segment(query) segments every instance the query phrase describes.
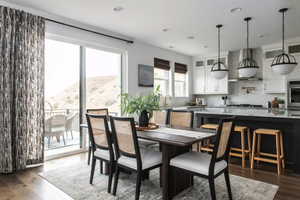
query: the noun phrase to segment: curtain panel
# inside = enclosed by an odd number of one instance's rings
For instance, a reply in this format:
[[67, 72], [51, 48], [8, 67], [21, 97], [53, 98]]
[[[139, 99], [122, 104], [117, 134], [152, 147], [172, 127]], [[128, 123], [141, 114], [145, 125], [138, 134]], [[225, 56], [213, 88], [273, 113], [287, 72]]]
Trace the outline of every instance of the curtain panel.
[[24, 169], [29, 165], [43, 163], [44, 155], [43, 157], [44, 143], [43, 137], [44, 133], [44, 51], [45, 29], [45, 23], [44, 18], [21, 11], [0, 6], [0, 102], [0, 173], [10, 173]]

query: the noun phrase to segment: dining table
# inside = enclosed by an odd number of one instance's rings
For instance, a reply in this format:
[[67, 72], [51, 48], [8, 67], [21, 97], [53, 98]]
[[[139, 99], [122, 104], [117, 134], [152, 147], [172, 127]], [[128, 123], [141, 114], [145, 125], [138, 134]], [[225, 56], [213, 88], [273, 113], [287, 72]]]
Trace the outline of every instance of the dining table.
[[[171, 127], [165, 126], [167, 127], [160, 127], [156, 129], [152, 130], [137, 131], [137, 137], [140, 139], [147, 140], [159, 143], [162, 156], [162, 165], [160, 173], [160, 179], [162, 186], [162, 200], [169, 200], [171, 199], [184, 190], [192, 186], [193, 186], [193, 176], [185, 170], [173, 167], [169, 165], [171, 159], [181, 154], [191, 151], [193, 144], [199, 144], [201, 141], [212, 138], [216, 135], [216, 131], [198, 128], [187, 128]], [[87, 124], [81, 124], [80, 127], [87, 128]]]

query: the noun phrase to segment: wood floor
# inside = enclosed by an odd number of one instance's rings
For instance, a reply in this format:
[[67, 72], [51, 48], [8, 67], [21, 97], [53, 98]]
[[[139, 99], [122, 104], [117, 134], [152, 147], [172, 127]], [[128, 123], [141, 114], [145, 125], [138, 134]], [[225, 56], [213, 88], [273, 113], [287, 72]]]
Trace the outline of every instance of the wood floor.
[[[80, 154], [71, 156], [60, 159], [49, 161], [42, 166], [33, 169], [29, 169], [12, 175], [0, 175], [0, 200], [70, 200], [73, 199], [39, 176], [38, 173], [41, 172], [72, 164], [76, 164], [80, 162], [86, 162], [87, 156], [86, 154]], [[279, 190], [276, 195], [275, 200], [300, 200], [300, 175], [295, 175], [287, 171], [279, 177], [276, 174], [276, 169], [269, 166], [260, 166], [265, 170], [257, 169], [252, 172], [249, 168], [245, 169], [241, 168], [237, 160], [233, 160], [229, 170], [232, 174], [274, 184], [279, 185]]]

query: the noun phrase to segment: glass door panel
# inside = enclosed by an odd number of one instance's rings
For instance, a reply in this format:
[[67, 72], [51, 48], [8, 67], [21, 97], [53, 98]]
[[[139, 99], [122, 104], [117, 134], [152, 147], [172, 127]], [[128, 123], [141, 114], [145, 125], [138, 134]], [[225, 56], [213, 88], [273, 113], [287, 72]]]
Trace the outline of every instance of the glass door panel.
[[81, 46], [54, 40], [46, 39], [45, 44], [45, 156], [52, 156], [80, 149], [79, 118], [79, 85], [80, 53], [80, 47]]

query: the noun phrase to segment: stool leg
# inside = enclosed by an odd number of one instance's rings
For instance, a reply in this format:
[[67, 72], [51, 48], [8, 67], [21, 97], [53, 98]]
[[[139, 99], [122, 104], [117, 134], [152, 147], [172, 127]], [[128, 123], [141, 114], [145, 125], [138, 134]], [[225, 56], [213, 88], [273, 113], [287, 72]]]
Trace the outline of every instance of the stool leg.
[[251, 160], [251, 169], [255, 168], [254, 167], [254, 160], [256, 148], [256, 133], [254, 130], [253, 139], [252, 153]]
[[282, 164], [282, 168], [285, 169], [285, 163], [284, 152], [283, 137], [282, 132], [280, 132], [280, 144], [281, 154]]
[[282, 174], [281, 173], [281, 160], [280, 153], [281, 155], [280, 148], [280, 138], [279, 134], [276, 134], [276, 149], [277, 163], [277, 167], [278, 175]]
[[249, 127], [247, 130], [248, 144], [249, 158], [250, 163], [251, 161], [251, 152], [252, 154], [251, 147], [252, 149], [251, 140], [251, 133]]
[[[257, 151], [257, 157], [260, 157], [261, 147], [261, 134], [258, 134], [258, 138]], [[257, 163], [258, 165], [260, 161], [258, 159]]]
[[241, 133], [241, 140], [242, 154], [242, 168], [245, 168], [246, 167], [245, 156], [245, 135], [243, 130]]

